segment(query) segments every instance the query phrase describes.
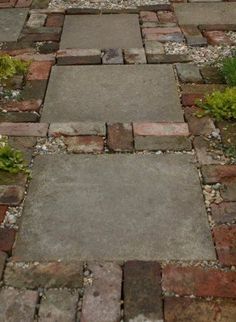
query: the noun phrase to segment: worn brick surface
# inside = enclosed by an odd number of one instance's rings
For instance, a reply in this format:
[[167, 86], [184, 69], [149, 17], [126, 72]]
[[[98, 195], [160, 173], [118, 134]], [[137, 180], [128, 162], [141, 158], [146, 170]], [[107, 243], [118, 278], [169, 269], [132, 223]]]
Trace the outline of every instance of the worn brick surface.
[[193, 139], [193, 144], [196, 154], [198, 161], [201, 165], [218, 164], [219, 164], [225, 159], [219, 157], [218, 152], [215, 151], [211, 144], [211, 141], [205, 137], [199, 136], [198, 136]]
[[39, 99], [43, 100], [44, 98], [47, 86], [47, 80], [34, 80], [32, 81], [27, 81], [24, 88], [22, 92], [22, 99], [24, 100]]
[[38, 300], [38, 291], [23, 290], [19, 290], [10, 288], [3, 288], [0, 292], [0, 320], [6, 322], [18, 322], [25, 321], [29, 322], [34, 321], [34, 318], [36, 307]]
[[180, 81], [186, 83], [202, 83], [203, 80], [198, 67], [196, 65], [192, 64], [178, 63], [177, 65], [176, 63], [176, 68]]
[[219, 69], [219, 68], [211, 66], [204, 66], [200, 68], [200, 71], [205, 83], [214, 84], [220, 83], [218, 84], [224, 83], [224, 79]]
[[142, 22], [156, 22], [158, 21], [157, 14], [155, 12], [149, 11], [141, 11], [140, 14], [140, 18]]
[[64, 15], [62, 14], [49, 14], [46, 23], [46, 27], [62, 27], [64, 22]]
[[64, 289], [59, 289], [55, 290], [51, 289], [46, 291], [42, 300], [40, 304], [39, 315], [39, 321], [46, 322], [56, 321], [71, 322], [75, 320], [76, 313], [78, 300], [79, 296], [77, 291], [72, 291]]
[[163, 288], [169, 292], [173, 292], [180, 295], [192, 295], [205, 297], [208, 296], [219, 297], [236, 298], [236, 271], [223, 271], [215, 269], [210, 269], [198, 267], [183, 267], [171, 265], [167, 265], [163, 270], [162, 278], [163, 282]]
[[192, 25], [184, 25], [186, 26], [181, 26], [181, 29], [186, 39], [187, 45], [192, 46], [202, 46], [207, 45], [207, 39], [205, 38], [197, 27]]
[[114, 124], [108, 124], [108, 138], [107, 142], [109, 149], [113, 150], [114, 151], [133, 151], [133, 141], [132, 124], [116, 123]]
[[216, 227], [213, 228], [213, 234], [217, 252], [218, 258], [221, 263], [225, 265], [236, 265], [236, 225], [229, 226], [223, 225], [222, 226]]
[[15, 7], [24, 8], [30, 7], [30, 6], [32, 2], [32, 0], [18, 0], [15, 6]]
[[72, 137], [66, 137], [64, 138], [64, 142], [67, 146], [68, 152], [77, 153], [99, 153], [103, 152], [104, 146], [104, 141], [102, 137], [98, 136], [74, 136]]
[[12, 186], [17, 185], [22, 186], [24, 187], [27, 181], [27, 175], [22, 172], [18, 173], [17, 174], [8, 172], [3, 170], [0, 170], [0, 185], [3, 186]]
[[219, 204], [212, 204], [211, 207], [211, 212], [213, 220], [217, 223], [220, 224], [230, 223], [231, 224], [235, 222], [236, 222], [236, 202], [223, 202]]
[[39, 62], [32, 62], [30, 66], [28, 71], [27, 78], [29, 80], [47, 80], [49, 77], [52, 64], [53, 63], [45, 61]]
[[34, 13], [35, 14], [31, 14], [27, 22], [26, 26], [32, 28], [38, 28], [44, 26], [44, 25], [46, 21], [47, 16], [46, 14]]
[[6, 285], [13, 286], [19, 288], [25, 287], [34, 289], [39, 287], [52, 288], [77, 288], [82, 286], [83, 282], [83, 266], [81, 262], [75, 262], [71, 261], [70, 263], [64, 262], [30, 263], [23, 265], [22, 263], [12, 262], [8, 263], [5, 272], [4, 276], [4, 280]]
[[8, 208], [6, 205], [0, 205], [0, 225], [2, 223], [5, 217], [6, 213], [6, 212]]
[[126, 64], [145, 64], [146, 62], [146, 57], [145, 52], [143, 48], [142, 49], [138, 48], [131, 48], [129, 49], [125, 49], [124, 52], [124, 60]]
[[169, 297], [165, 298], [165, 303], [164, 307], [165, 311], [165, 322], [186, 322], [188, 321], [205, 322], [215, 321], [220, 322], [234, 322], [236, 319], [236, 301], [232, 300], [207, 300], [184, 298], [180, 298]]
[[0, 251], [0, 282], [1, 280], [3, 275], [4, 267], [5, 269], [5, 264], [7, 256], [8, 255], [4, 252]]
[[39, 121], [39, 115], [35, 113], [27, 112], [22, 113], [16, 112], [10, 112], [6, 113], [4, 112], [0, 112], [0, 122], [17, 123], [28, 122], [30, 123]]
[[14, 229], [2, 228], [0, 228], [0, 251], [6, 252], [10, 253], [15, 240], [15, 236], [16, 232]]
[[235, 122], [219, 121], [217, 125], [220, 130], [222, 142], [225, 146], [236, 146], [236, 124]]
[[236, 177], [234, 176], [235, 177], [230, 177], [222, 179], [221, 184], [222, 184], [220, 188], [220, 193], [222, 197], [225, 201], [236, 201]]
[[187, 122], [188, 122], [189, 130], [192, 135], [207, 135], [205, 136], [211, 135], [212, 132], [216, 130], [216, 128], [213, 121], [210, 117], [206, 116], [200, 118], [196, 116], [198, 109], [194, 107], [186, 107], [184, 110], [185, 117]]
[[17, 186], [0, 186], [0, 204], [5, 205], [15, 206], [19, 205], [22, 201], [24, 197], [24, 193], [25, 189], [23, 187]]
[[213, 165], [211, 166], [203, 166], [202, 168], [202, 172], [203, 178], [205, 183], [210, 183], [208, 184], [219, 182], [221, 182], [227, 178], [236, 177], [236, 165]]
[[122, 272], [121, 268], [117, 264], [113, 263], [107, 263], [103, 264], [89, 264], [89, 269], [92, 273], [92, 277], [93, 283], [86, 286], [83, 299], [83, 303], [81, 317], [80, 321], [83, 322], [116, 322], [120, 321], [120, 304], [121, 294]]
[[149, 64], [164, 63], [168, 64], [182, 62], [187, 62], [191, 61], [190, 57], [188, 55], [182, 54], [154, 54], [150, 55], [147, 55], [147, 59]]
[[101, 64], [101, 51], [98, 49], [67, 49], [65, 50], [59, 50], [57, 53], [57, 61], [58, 65], [72, 65]]
[[106, 134], [106, 128], [105, 123], [99, 122], [72, 122], [70, 123], [51, 123], [49, 129], [49, 135], [52, 136], [61, 136], [59, 135], [66, 136], [78, 136], [76, 135], [87, 136], [92, 135], [105, 136]]
[[22, 112], [29, 111], [33, 111], [37, 112], [40, 108], [42, 101], [40, 100], [31, 100], [27, 101], [10, 101], [3, 105], [3, 109], [7, 111], [18, 112], [18, 111]]
[[102, 57], [102, 63], [107, 65], [114, 64], [122, 64], [124, 63], [122, 49], [116, 48], [112, 48], [114, 49], [108, 49], [104, 50], [104, 55]]
[[226, 35], [226, 32], [222, 31], [218, 30], [220, 31], [206, 31], [203, 33], [204, 35], [207, 39], [209, 44], [212, 45], [232, 45], [233, 43], [229, 36]]
[[174, 13], [170, 11], [158, 11], [157, 14], [158, 18], [160, 22], [161, 23], [165, 23], [163, 24], [170, 23], [176, 23], [177, 21], [177, 20]]
[[43, 137], [47, 135], [48, 128], [48, 124], [44, 123], [37, 123], [39, 124], [33, 123], [4, 123], [0, 124], [0, 134], [2, 135], [15, 136], [34, 136]]
[[163, 321], [162, 303], [161, 294], [161, 268], [158, 262], [149, 262], [131, 261], [124, 264], [124, 322], [139, 321], [148, 321], [152, 322], [159, 321]]

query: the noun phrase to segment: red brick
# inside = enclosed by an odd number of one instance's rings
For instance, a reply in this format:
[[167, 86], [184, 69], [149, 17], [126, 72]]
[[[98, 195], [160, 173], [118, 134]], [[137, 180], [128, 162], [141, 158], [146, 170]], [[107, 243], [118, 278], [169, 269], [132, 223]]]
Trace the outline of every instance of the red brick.
[[184, 110], [185, 117], [188, 123], [190, 133], [193, 135], [204, 135], [208, 136], [211, 135], [212, 132], [216, 130], [213, 120], [210, 117], [206, 116], [200, 118], [196, 116], [197, 111], [199, 111], [200, 110], [194, 107], [186, 107]]
[[0, 205], [0, 225], [2, 223], [5, 217], [6, 213], [6, 212], [8, 208], [6, 205]]
[[22, 112], [29, 111], [35, 111], [37, 112], [39, 110], [42, 103], [42, 100], [30, 100], [28, 101], [11, 101], [4, 104], [2, 108], [7, 111], [14, 112], [18, 112], [18, 111]]
[[103, 152], [104, 148], [104, 142], [103, 137], [99, 136], [72, 136], [70, 137], [66, 137], [64, 138], [64, 142], [66, 145], [69, 152], [76, 153], [99, 153]]
[[92, 273], [92, 284], [85, 287], [81, 317], [80, 322], [116, 322], [120, 321], [120, 306], [121, 294], [122, 272], [121, 267], [114, 263], [94, 264], [90, 263], [88, 268]]
[[24, 197], [24, 191], [25, 191], [24, 187], [18, 186], [0, 186], [0, 205], [9, 205], [14, 206], [19, 205], [22, 201]]
[[205, 183], [210, 184], [214, 183], [221, 182], [227, 178], [236, 177], [236, 165], [204, 165], [206, 166], [202, 166], [202, 172], [203, 178]]
[[14, 136], [33, 136], [42, 137], [47, 136], [48, 127], [48, 123], [1, 123], [0, 126], [0, 133], [1, 135]]
[[32, 0], [18, 0], [15, 6], [16, 7], [23, 8], [27, 7], [26, 8], [31, 6], [32, 2]]
[[110, 149], [114, 151], [133, 151], [133, 140], [132, 125], [130, 124], [119, 123], [115, 123], [113, 124], [109, 124], [108, 127], [108, 142], [107, 142], [109, 149]]
[[226, 300], [216, 299], [218, 300], [207, 300], [184, 298], [177, 298], [171, 297], [169, 298], [165, 298], [164, 311], [165, 309], [165, 321], [168, 322], [211, 322], [215, 321], [220, 322], [232, 322], [236, 321], [236, 301], [228, 299]]
[[179, 27], [165, 27], [167, 28], [162, 27], [158, 28], [159, 27], [155, 28], [143, 28], [142, 30], [144, 37], [145, 35], [154, 34], [161, 34], [165, 35], [166, 34], [181, 33], [181, 31]]
[[157, 15], [160, 22], [161, 23], [175, 23], [177, 22], [176, 17], [174, 13], [170, 11], [158, 11]]
[[198, 267], [183, 267], [171, 265], [167, 265], [163, 270], [162, 281], [163, 279], [163, 287], [166, 291], [173, 292], [180, 295], [193, 295], [197, 296], [206, 297], [210, 296], [217, 297], [236, 298], [236, 271], [222, 271], [215, 269], [210, 269]]
[[57, 61], [59, 65], [70, 65], [97, 64], [101, 64], [101, 51], [97, 49], [68, 49], [64, 50], [59, 50], [57, 53]]
[[15, 236], [16, 232], [14, 229], [0, 228], [0, 251], [6, 252], [10, 253], [12, 249], [15, 240]]
[[191, 25], [184, 25], [180, 27], [186, 39], [188, 45], [191, 46], [200, 46], [207, 45], [207, 40], [206, 38], [202, 36], [202, 34], [198, 28], [197, 26]]
[[158, 20], [156, 13], [151, 11], [141, 11], [140, 13], [140, 17], [142, 22], [157, 22]]
[[49, 14], [46, 22], [46, 27], [62, 27], [64, 22], [64, 15], [60, 14], [51, 14], [50, 16]]
[[[124, 322], [134, 321], [163, 321], [162, 303], [161, 294], [161, 268], [158, 262], [131, 261], [124, 264]], [[141, 317], [143, 318], [139, 320], [139, 317], [143, 316]]]
[[207, 39], [209, 44], [212, 45], [232, 45], [233, 43], [231, 39], [226, 34], [226, 32], [222, 31], [207, 31], [203, 32], [204, 35]]
[[179, 27], [158, 27], [154, 28], [143, 28], [142, 31], [143, 37], [147, 40], [154, 40], [162, 42], [169, 41], [182, 42], [184, 39], [183, 35]]
[[219, 261], [223, 264], [226, 265], [236, 265], [236, 225], [231, 226], [221, 225], [223, 226], [215, 227], [213, 229], [213, 234], [217, 252]]
[[32, 62], [30, 65], [27, 76], [27, 80], [45, 80], [49, 78], [49, 77], [52, 64], [53, 63], [45, 61], [41, 62], [37, 61], [39, 62]]
[[184, 136], [188, 136], [189, 132], [187, 123], [177, 123], [171, 122], [169, 123], [133, 123], [134, 133], [135, 136]]
[[212, 204], [211, 207], [211, 211], [212, 219], [218, 224], [223, 224], [228, 223], [232, 224], [232, 223], [236, 222], [236, 202], [223, 202], [219, 204]]

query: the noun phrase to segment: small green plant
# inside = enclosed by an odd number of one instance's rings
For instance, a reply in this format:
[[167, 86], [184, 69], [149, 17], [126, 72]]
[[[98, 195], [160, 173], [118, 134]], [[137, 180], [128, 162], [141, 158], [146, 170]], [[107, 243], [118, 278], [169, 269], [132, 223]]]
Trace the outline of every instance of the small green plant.
[[231, 120], [236, 119], [236, 87], [231, 87], [233, 88], [226, 88], [223, 92], [219, 91], [216, 91], [210, 94], [206, 95], [206, 97], [202, 100], [198, 100], [196, 101], [196, 105], [202, 109], [201, 111], [197, 113], [197, 116], [200, 117], [207, 115], [208, 115], [212, 116], [215, 120], [219, 121], [224, 119], [225, 120]]
[[6, 140], [2, 140], [0, 143], [0, 169], [11, 173], [15, 173], [23, 172], [28, 174], [29, 172], [24, 161], [22, 152], [14, 149], [10, 146]]
[[13, 77], [15, 75], [23, 75], [27, 72], [29, 64], [29, 62], [25, 62], [18, 59], [12, 57], [8, 55], [0, 55], [0, 82], [1, 82], [8, 79]]
[[236, 161], [236, 147], [232, 145], [224, 147], [224, 152], [226, 156]]
[[226, 83], [230, 86], [236, 86], [236, 55], [235, 57], [231, 57], [225, 58], [222, 62], [221, 70], [222, 74], [225, 79]]

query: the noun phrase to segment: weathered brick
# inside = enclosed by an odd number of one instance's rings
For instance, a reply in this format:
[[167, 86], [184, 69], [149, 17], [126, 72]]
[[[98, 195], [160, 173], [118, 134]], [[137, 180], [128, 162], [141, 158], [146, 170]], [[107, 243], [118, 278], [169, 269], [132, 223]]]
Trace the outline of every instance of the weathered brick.
[[142, 22], [156, 22], [158, 21], [157, 14], [155, 12], [149, 11], [141, 11], [140, 14], [140, 18]]
[[223, 202], [219, 204], [211, 204], [211, 211], [212, 219], [218, 224], [224, 224], [228, 223], [231, 224], [235, 222], [236, 222], [236, 202]]
[[70, 65], [97, 64], [101, 64], [101, 51], [97, 49], [68, 49], [64, 50], [59, 50], [57, 53], [57, 61], [58, 65]]
[[176, 63], [176, 68], [180, 81], [186, 83], [202, 83], [203, 81], [202, 77], [200, 73], [199, 68], [195, 65], [194, 64], [178, 63], [177, 65]]
[[213, 232], [214, 240], [219, 261], [223, 264], [226, 265], [236, 265], [236, 225], [229, 226], [224, 225], [217, 227], [213, 227]]
[[20, 288], [26, 287], [32, 289], [40, 287], [49, 288], [78, 288], [82, 286], [83, 282], [83, 264], [80, 262], [73, 262], [75, 261], [66, 262], [28, 263], [14, 262], [14, 261], [7, 264], [4, 276], [4, 281], [6, 285], [15, 287]]
[[80, 321], [83, 322], [116, 322], [120, 321], [120, 303], [121, 295], [122, 273], [121, 267], [114, 263], [94, 264], [90, 263], [88, 267], [92, 274], [93, 283], [85, 287], [81, 317]]
[[236, 176], [232, 177], [230, 177], [226, 178], [221, 181], [220, 193], [222, 198], [226, 201], [236, 201]]
[[185, 37], [188, 46], [202, 46], [207, 45], [207, 39], [205, 38], [197, 27], [198, 26], [188, 25], [184, 25], [186, 26], [181, 26], [182, 31]]
[[8, 208], [6, 205], [0, 205], [0, 224], [3, 222], [6, 214], [6, 212]]
[[66, 17], [62, 14], [49, 14], [46, 23], [46, 27], [62, 27], [64, 23], [64, 17]]
[[26, 174], [22, 172], [18, 173], [12, 173], [2, 170], [0, 170], [0, 186], [13, 186], [15, 185], [22, 186], [24, 187], [27, 181], [27, 176]]
[[232, 322], [236, 320], [236, 301], [232, 300], [223, 300], [219, 299], [215, 300], [207, 300], [184, 298], [168, 298], [168, 296], [165, 300], [164, 311], [165, 309], [165, 322], [174, 322], [178, 321], [180, 322], [189, 321], [208, 322], [212, 321], [225, 322]]
[[88, 136], [92, 135], [97, 136], [105, 136], [106, 134], [106, 128], [105, 123], [99, 122], [73, 122], [69, 123], [51, 123], [49, 127], [49, 136]]
[[203, 32], [204, 35], [207, 39], [209, 44], [212, 45], [232, 45], [233, 43], [229, 36], [226, 35], [226, 32], [218, 30], [219, 31], [207, 31]]
[[190, 140], [188, 138], [189, 135], [188, 126], [186, 123], [134, 123], [133, 125], [135, 141], [135, 149], [138, 150], [189, 150], [192, 148]]
[[27, 22], [26, 26], [30, 28], [36, 28], [43, 27], [46, 21], [47, 15], [43, 14], [31, 14]]
[[33, 0], [32, 3], [32, 4], [31, 8], [34, 9], [41, 9], [48, 8], [48, 5], [50, 0]]
[[[34, 54], [26, 53], [24, 54], [16, 55], [15, 57], [18, 59], [31, 62], [51, 62], [51, 64], [54, 64], [55, 62], [55, 55], [54, 53], [46, 54], [42, 54], [36, 53]], [[40, 52], [41, 48], [41, 46], [39, 49]]]
[[220, 72], [219, 68], [211, 66], [204, 66], [200, 68], [200, 72], [203, 78], [205, 83], [212, 84], [220, 84], [224, 83], [224, 79], [221, 73]]
[[102, 137], [100, 136], [72, 136], [70, 137], [66, 137], [64, 138], [64, 142], [67, 147], [68, 152], [75, 153], [99, 153], [103, 152], [104, 148], [104, 141]]
[[148, 321], [152, 322], [159, 321], [163, 321], [162, 303], [161, 294], [161, 268], [158, 262], [149, 262], [131, 261], [124, 264], [124, 322], [137, 321]]
[[0, 134], [2, 135], [15, 136], [34, 136], [43, 137], [47, 135], [48, 128], [48, 124], [44, 123], [3, 123], [1, 124], [0, 125]]
[[58, 321], [69, 322], [74, 321], [76, 315], [78, 298], [78, 291], [72, 291], [64, 289], [60, 289], [56, 290], [52, 289], [46, 291], [40, 304], [39, 315], [39, 321]]
[[0, 228], [0, 251], [7, 252], [7, 253], [11, 253], [12, 248], [15, 240], [15, 236], [16, 232], [14, 229], [3, 228]]
[[122, 49], [116, 48], [112, 48], [114, 49], [108, 49], [104, 50], [104, 53], [102, 57], [102, 63], [106, 65], [115, 64], [122, 64], [124, 63]]
[[143, 48], [142, 49], [136, 48], [132, 48], [128, 49], [125, 49], [124, 52], [124, 60], [126, 64], [145, 64], [146, 62], [146, 57], [145, 52]]
[[39, 49], [39, 53], [42, 54], [47, 54], [56, 53], [59, 49], [59, 43], [57, 42], [46, 42], [42, 43]]
[[163, 44], [157, 41], [145, 41], [145, 50], [147, 57], [148, 60], [148, 56], [153, 55], [161, 55], [165, 54], [165, 52]]
[[51, 62], [43, 61], [42, 62], [38, 61], [36, 62], [32, 62], [30, 65], [27, 76], [27, 80], [47, 80], [49, 77], [52, 64]]
[[162, 278], [163, 282], [162, 284], [164, 289], [170, 292], [173, 292], [180, 295], [193, 295], [197, 296], [206, 297], [211, 296], [215, 297], [236, 298], [236, 271], [223, 271], [216, 269], [205, 268], [199, 267], [185, 267], [175, 266], [170, 264], [163, 268], [163, 273]]
[[20, 38], [21, 41], [29, 41], [33, 42], [38, 41], [38, 42], [43, 41], [60, 41], [61, 29], [62, 28], [54, 27], [41, 27], [37, 28], [24, 29]]
[[19, 186], [0, 186], [0, 204], [5, 205], [9, 205], [14, 206], [19, 205], [22, 201], [24, 197], [24, 194], [25, 190], [23, 187]]
[[191, 59], [188, 55], [182, 54], [155, 54], [151, 55], [147, 55], [147, 59], [149, 64], [164, 63], [168, 63], [166, 64], [173, 63], [183, 62], [187, 62], [191, 61]]
[[32, 0], [18, 0], [15, 6], [15, 7], [22, 8], [26, 8], [30, 7], [31, 3], [32, 5]]
[[16, 112], [10, 112], [6, 113], [4, 112], [0, 112], [0, 123], [4, 122], [17, 123], [28, 122], [30, 123], [39, 121], [39, 115], [36, 113], [26, 112], [22, 113]]
[[157, 14], [158, 18], [160, 22], [161, 23], [165, 23], [163, 24], [170, 23], [176, 23], [177, 21], [176, 17], [174, 13], [175, 12], [167, 11], [158, 11]]
[[46, 92], [47, 86], [47, 80], [34, 80], [32, 81], [26, 81], [25, 87], [24, 88], [22, 92], [22, 99], [25, 100], [30, 100], [34, 99], [36, 100], [40, 99], [43, 100]]
[[225, 146], [235, 146], [236, 148], [236, 123], [234, 122], [221, 121], [217, 123], [217, 126], [220, 130], [222, 142]]
[[[4, 252], [0, 251], [0, 281], [2, 280], [3, 272], [4, 272], [5, 264], [7, 258], [7, 254]], [[0, 317], [1, 319], [1, 315]]]
[[212, 132], [216, 130], [216, 128], [213, 121], [210, 117], [206, 116], [200, 118], [196, 116], [196, 114], [198, 111], [198, 109], [194, 107], [186, 107], [184, 110], [185, 117], [188, 123], [189, 129], [191, 134], [194, 135], [204, 135], [208, 136], [211, 135]]
[[153, 40], [163, 42], [171, 41], [176, 42], [183, 42], [184, 40], [183, 34], [182, 33], [179, 27], [171, 27], [167, 28], [163, 27], [158, 28], [143, 28], [142, 31], [143, 37], [147, 40]]
[[42, 103], [42, 100], [29, 100], [27, 101], [10, 101], [3, 105], [3, 110], [14, 112], [22, 112], [31, 111], [36, 112], [39, 110]]
[[10, 288], [2, 288], [0, 291], [0, 304], [1, 302], [0, 311], [0, 321], [11, 321], [13, 322], [18, 321], [34, 321], [34, 317], [37, 304], [38, 300], [38, 291], [22, 290], [18, 290]]
[[132, 125], [130, 124], [119, 123], [116, 123], [112, 124], [108, 124], [108, 138], [107, 142], [109, 149], [113, 150], [114, 151], [133, 151], [133, 140]]
[[198, 161], [201, 165], [218, 164], [220, 164], [222, 161], [223, 157], [219, 157], [218, 153], [211, 145], [211, 141], [206, 138], [201, 136], [198, 136], [194, 138], [193, 143], [196, 154]]
[[202, 173], [204, 181], [207, 184], [211, 184], [219, 182], [223, 182], [223, 180], [234, 177], [235, 179], [236, 175], [236, 165], [206, 165], [202, 167]]

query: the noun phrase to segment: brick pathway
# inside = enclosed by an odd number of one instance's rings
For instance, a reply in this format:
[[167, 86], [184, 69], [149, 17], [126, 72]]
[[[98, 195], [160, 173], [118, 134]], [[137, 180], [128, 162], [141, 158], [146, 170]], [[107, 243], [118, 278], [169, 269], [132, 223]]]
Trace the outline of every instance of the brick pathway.
[[[31, 179], [22, 173], [16, 175], [0, 170], [0, 321], [127, 322], [235, 322], [236, 317], [236, 165], [226, 152], [236, 145], [236, 122], [216, 122], [208, 116], [197, 118], [195, 100], [217, 89], [223, 89], [227, 86], [216, 67], [197, 63], [193, 52], [236, 50], [236, 2], [214, 2], [166, 3], [117, 11], [85, 8], [49, 9], [49, 0], [0, 0], [0, 34], [1, 52], [31, 62], [26, 77], [14, 77], [8, 85], [8, 89], [20, 92], [21, 100], [0, 101], [0, 135], [7, 136], [10, 144], [23, 152], [26, 161], [32, 171]], [[185, 51], [170, 51], [171, 46], [176, 49], [185, 46]]]

